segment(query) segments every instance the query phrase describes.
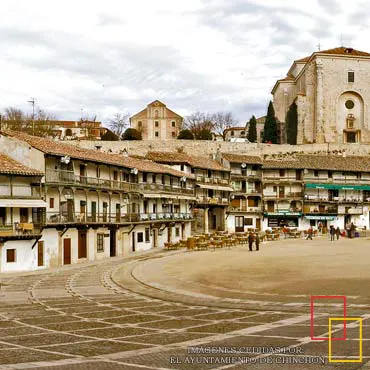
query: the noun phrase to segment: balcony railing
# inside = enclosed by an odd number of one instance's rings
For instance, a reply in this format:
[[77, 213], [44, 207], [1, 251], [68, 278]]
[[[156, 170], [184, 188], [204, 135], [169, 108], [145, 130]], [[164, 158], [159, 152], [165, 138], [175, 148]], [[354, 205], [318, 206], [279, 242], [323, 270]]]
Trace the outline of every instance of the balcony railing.
[[221, 178], [215, 178], [211, 177], [201, 176], [197, 175], [199, 176], [196, 176], [196, 182], [198, 182], [207, 184], [214, 184], [225, 185], [229, 185], [229, 179]]
[[58, 183], [91, 187], [96, 188], [112, 189], [121, 190], [129, 192], [145, 192], [154, 191], [159, 192], [159, 191], [178, 194], [194, 195], [194, 188], [188, 186], [186, 187], [181, 187], [176, 185], [152, 183], [132, 183], [106, 179], [76, 175], [73, 171], [63, 171], [65, 170], [54, 171], [46, 170], [46, 183]]
[[35, 235], [39, 235], [41, 232], [41, 225], [30, 222], [16, 222], [12, 224], [1, 224], [0, 227], [0, 238], [3, 237], [29, 237]]
[[335, 197], [313, 196], [305, 194], [305, 201], [323, 202], [342, 203], [360, 203], [364, 201], [370, 201], [370, 198], [366, 197], [359, 197], [361, 198], [355, 197], [346, 197], [348, 198], [340, 197]]
[[296, 182], [301, 182], [302, 180], [302, 178], [298, 178], [295, 176], [287, 176], [281, 177], [277, 175], [272, 175], [264, 174], [263, 176], [263, 180], [269, 182]]
[[324, 207], [310, 206], [304, 205], [303, 210], [304, 213], [307, 214], [316, 214], [314, 213], [321, 214], [337, 214], [338, 212], [338, 207]]
[[215, 197], [204, 197], [198, 196], [196, 199], [197, 203], [200, 204], [219, 205], [225, 205], [229, 204], [229, 199], [225, 198]]
[[253, 178], [261, 178], [262, 174], [262, 171], [241, 171], [231, 170], [231, 176], [237, 178], [246, 178], [244, 179]]
[[262, 189], [234, 189], [234, 193], [237, 194], [253, 195], [254, 194], [262, 194]]
[[266, 190], [263, 194], [264, 198], [277, 199], [296, 198], [302, 198], [303, 196], [303, 192], [289, 192], [282, 194], [280, 194], [276, 192], [266, 192]]
[[313, 183], [320, 183], [341, 184], [359, 184], [363, 183], [368, 184], [370, 183], [370, 178], [360, 178], [360, 179], [352, 177], [350, 178], [341, 178], [335, 177], [333, 178], [325, 177], [305, 176], [304, 177], [304, 182]]
[[86, 224], [93, 223], [109, 223], [114, 224], [121, 223], [145, 221], [156, 220], [183, 220], [192, 219], [192, 213], [176, 213], [172, 212], [152, 213], [133, 213], [129, 214], [101, 213], [84, 213], [78, 212], [62, 213], [48, 212], [46, 216], [46, 223], [49, 225], [57, 224], [74, 223]]
[[0, 198], [41, 198], [41, 192], [40, 187], [36, 187], [28, 185], [9, 185], [1, 184], [0, 187]]
[[257, 206], [259, 207], [230, 207], [230, 212], [252, 212], [250, 213], [262, 212], [262, 206]]

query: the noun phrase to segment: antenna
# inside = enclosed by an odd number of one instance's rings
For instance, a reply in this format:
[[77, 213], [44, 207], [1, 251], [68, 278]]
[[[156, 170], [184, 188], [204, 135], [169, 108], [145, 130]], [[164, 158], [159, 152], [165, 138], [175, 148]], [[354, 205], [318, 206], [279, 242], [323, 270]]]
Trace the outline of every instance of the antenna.
[[316, 46], [318, 49], [319, 52], [321, 49], [321, 44], [319, 39], [317, 46], [316, 44]]
[[343, 33], [341, 33], [341, 47], [343, 47]]
[[35, 115], [35, 98], [32, 97], [31, 99], [27, 102], [32, 104], [32, 132], [34, 136], [35, 133], [35, 121], [34, 123]]

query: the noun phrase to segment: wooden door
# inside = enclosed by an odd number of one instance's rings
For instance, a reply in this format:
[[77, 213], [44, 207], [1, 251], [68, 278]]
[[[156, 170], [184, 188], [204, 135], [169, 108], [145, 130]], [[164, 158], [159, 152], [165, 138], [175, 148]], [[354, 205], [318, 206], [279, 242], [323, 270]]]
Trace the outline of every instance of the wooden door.
[[73, 211], [74, 201], [72, 200], [67, 200], [67, 216], [68, 222], [72, 222], [74, 221], [73, 218]]
[[284, 190], [284, 186], [279, 186], [279, 198], [284, 198], [285, 194]]
[[261, 222], [260, 218], [257, 218], [256, 221], [256, 229], [261, 230]]
[[269, 201], [268, 200], [267, 205], [268, 212], [274, 212], [274, 203], [273, 201]]
[[80, 183], [86, 183], [86, 166], [84, 165], [80, 165]]
[[170, 243], [172, 239], [172, 227], [168, 227], [167, 230], [168, 230], [167, 235], [167, 242]]
[[6, 221], [6, 208], [4, 207], [0, 207], [0, 225], [5, 225]]
[[38, 241], [38, 266], [44, 266], [44, 241]]
[[97, 205], [96, 201], [92, 201], [91, 204], [91, 208], [92, 222], [96, 222], [96, 215]]
[[87, 258], [87, 234], [85, 230], [78, 230], [78, 258]]
[[136, 233], [134, 232], [132, 232], [132, 252], [135, 252], [136, 246], [136, 238], [135, 240], [136, 236]]
[[158, 242], [158, 233], [157, 229], [153, 228], [152, 230], [153, 236], [153, 248], [157, 248]]
[[116, 229], [111, 229], [110, 232], [110, 256], [112, 257], [116, 256]]
[[71, 264], [71, 239], [69, 238], [67, 238], [63, 240], [63, 264], [66, 265]]
[[235, 232], [244, 232], [244, 216], [235, 216]]
[[121, 206], [120, 204], [116, 204], [116, 221], [118, 224], [121, 220]]
[[23, 223], [27, 223], [28, 221], [28, 208], [20, 208], [20, 222]]

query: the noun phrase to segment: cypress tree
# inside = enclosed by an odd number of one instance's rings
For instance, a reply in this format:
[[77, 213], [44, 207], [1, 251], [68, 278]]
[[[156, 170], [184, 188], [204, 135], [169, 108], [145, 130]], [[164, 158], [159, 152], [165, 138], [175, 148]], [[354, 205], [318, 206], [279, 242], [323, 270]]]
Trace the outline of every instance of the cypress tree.
[[274, 144], [276, 144], [278, 139], [277, 134], [277, 123], [274, 110], [273, 104], [270, 100], [268, 107], [267, 114], [264, 126], [264, 130], [263, 141], [266, 142], [270, 142]]
[[257, 133], [256, 124], [257, 124], [255, 116], [253, 115], [249, 121], [248, 126], [248, 133], [247, 138], [249, 141], [249, 142], [253, 143], [257, 141]]
[[297, 143], [297, 127], [298, 123], [297, 106], [295, 102], [293, 102], [290, 107], [287, 113], [286, 118], [286, 122], [287, 142], [289, 144], [296, 145]]

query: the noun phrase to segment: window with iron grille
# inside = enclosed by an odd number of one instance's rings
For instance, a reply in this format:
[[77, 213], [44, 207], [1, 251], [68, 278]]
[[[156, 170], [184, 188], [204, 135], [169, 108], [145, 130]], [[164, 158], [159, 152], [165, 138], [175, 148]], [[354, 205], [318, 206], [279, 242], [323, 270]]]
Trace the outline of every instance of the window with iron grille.
[[104, 252], [104, 234], [98, 233], [97, 236], [97, 252]]

